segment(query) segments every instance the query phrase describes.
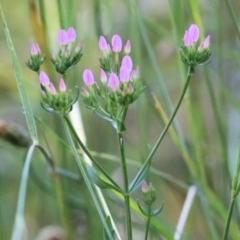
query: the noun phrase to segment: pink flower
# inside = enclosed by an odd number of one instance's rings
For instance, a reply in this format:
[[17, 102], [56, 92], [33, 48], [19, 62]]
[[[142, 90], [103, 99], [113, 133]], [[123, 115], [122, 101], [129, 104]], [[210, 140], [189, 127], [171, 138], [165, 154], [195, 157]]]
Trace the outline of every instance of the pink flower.
[[140, 76], [139, 70], [139, 66], [137, 66], [136, 69], [131, 72], [130, 80], [131, 78], [131, 80], [135, 80], [139, 78]]
[[133, 71], [132, 70], [132, 66], [133, 66], [132, 60], [130, 56], [127, 55], [123, 57], [121, 66], [122, 66], [126, 67], [129, 72]]
[[209, 48], [210, 42], [210, 35], [208, 35], [201, 43], [198, 48], [199, 51], [201, 51], [205, 49]]
[[49, 84], [49, 92], [52, 94], [57, 94], [57, 92], [55, 88], [55, 87], [51, 81]]
[[89, 97], [90, 95], [88, 91], [84, 88], [83, 87], [81, 93], [83, 97]]
[[108, 44], [105, 38], [106, 37], [100, 36], [99, 41], [99, 46], [100, 50], [105, 51], [109, 50], [108, 49]]
[[125, 54], [129, 54], [131, 51], [131, 43], [129, 39], [126, 43], [125, 48], [124, 46], [124, 50]]
[[74, 28], [72, 27], [70, 27], [67, 32], [67, 38], [69, 43], [71, 43], [75, 41], [76, 39], [76, 32]]
[[120, 36], [118, 35], [114, 35], [112, 38], [112, 48], [113, 52], [121, 52], [122, 48], [122, 41]]
[[81, 45], [82, 44], [78, 43], [75, 49], [75, 53], [79, 53], [81, 49]]
[[149, 187], [146, 181], [144, 179], [142, 182], [141, 188], [142, 190], [142, 192], [146, 193], [147, 191], [148, 193]]
[[196, 42], [198, 41], [199, 37], [199, 29], [197, 25], [196, 24], [192, 24], [187, 31], [185, 31], [184, 37], [183, 41], [184, 39], [184, 44], [186, 47], [191, 46]]
[[84, 69], [83, 75], [83, 79], [85, 83], [87, 86], [91, 86], [93, 85], [95, 81], [94, 82], [94, 77], [92, 71], [90, 69], [86, 69], [85, 71]]
[[104, 70], [102, 68], [100, 71], [100, 78], [102, 83], [106, 83], [107, 81], [107, 76]]
[[130, 78], [130, 73], [128, 69], [124, 66], [121, 66], [120, 71], [120, 78], [121, 82], [128, 82]]
[[60, 79], [59, 84], [59, 88], [60, 92], [65, 92], [67, 88], [66, 87], [65, 81], [62, 79]]
[[31, 55], [35, 56], [42, 53], [41, 52], [39, 45], [36, 43], [31, 43], [30, 47], [30, 51]]
[[61, 29], [58, 34], [58, 41], [60, 45], [60, 46], [64, 46], [67, 45], [68, 41], [68, 35], [66, 31], [67, 30]]
[[50, 82], [48, 75], [43, 71], [41, 71], [39, 75], [39, 78], [40, 82], [44, 87], [49, 86]]
[[108, 83], [107, 86], [114, 92], [119, 88], [120, 82], [118, 77], [115, 73], [111, 73], [109, 77]]

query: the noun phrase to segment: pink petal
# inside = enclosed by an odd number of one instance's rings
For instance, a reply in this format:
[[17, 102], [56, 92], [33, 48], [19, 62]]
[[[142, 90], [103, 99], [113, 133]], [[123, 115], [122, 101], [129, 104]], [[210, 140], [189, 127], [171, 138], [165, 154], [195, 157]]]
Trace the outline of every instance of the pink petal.
[[65, 92], [67, 88], [66, 87], [65, 81], [62, 79], [60, 79], [59, 84], [59, 88], [60, 92]]
[[115, 92], [119, 87], [120, 83], [118, 76], [114, 73], [111, 73], [109, 77], [108, 83], [107, 85], [111, 90]]
[[132, 71], [132, 67], [133, 65], [132, 60], [130, 56], [127, 55], [123, 57], [121, 66], [125, 66], [130, 73]]
[[51, 83], [50, 82], [48, 75], [43, 71], [41, 71], [39, 75], [39, 79], [41, 84], [46, 87], [47, 86]]
[[131, 51], [131, 44], [130, 40], [128, 40], [125, 45], [124, 50], [125, 54], [129, 54]]
[[58, 41], [61, 47], [62, 46], [63, 46], [67, 44], [68, 42], [68, 36], [66, 30], [62, 29], [61, 29], [58, 34]]
[[68, 42], [72, 43], [73, 42], [76, 40], [76, 32], [74, 28], [72, 27], [70, 27], [67, 32], [67, 34]]
[[120, 71], [120, 78], [121, 82], [128, 82], [130, 77], [130, 73], [126, 67], [125, 66], [121, 66]]
[[100, 50], [105, 51], [109, 50], [108, 49], [108, 44], [105, 38], [106, 37], [100, 36], [99, 41], [99, 46]]
[[191, 24], [189, 28], [188, 32], [191, 37], [193, 42], [197, 42], [199, 38], [199, 29], [197, 25], [195, 24]]
[[49, 84], [49, 92], [52, 94], [56, 94], [57, 92], [55, 88], [55, 87], [51, 81]]
[[93, 85], [95, 81], [94, 82], [94, 77], [92, 71], [90, 69], [86, 69], [85, 71], [84, 69], [83, 75], [83, 79], [85, 83], [87, 86], [91, 86]]
[[122, 41], [120, 36], [118, 35], [114, 35], [112, 38], [112, 48], [113, 52], [121, 52], [122, 48]]
[[100, 78], [102, 83], [106, 83], [107, 81], [107, 76], [104, 70], [102, 68], [100, 71]]

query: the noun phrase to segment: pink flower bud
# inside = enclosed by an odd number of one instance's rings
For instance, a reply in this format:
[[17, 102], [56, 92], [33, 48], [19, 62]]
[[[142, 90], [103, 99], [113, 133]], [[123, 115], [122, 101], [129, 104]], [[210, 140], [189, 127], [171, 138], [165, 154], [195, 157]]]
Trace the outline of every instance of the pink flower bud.
[[81, 93], [83, 97], [89, 97], [90, 95], [88, 91], [84, 88], [83, 87]]
[[130, 80], [134, 81], [135, 80], [139, 78], [140, 76], [139, 70], [139, 66], [137, 66], [136, 69], [131, 72]]
[[41, 52], [39, 45], [36, 43], [31, 43], [30, 47], [30, 51], [31, 55], [35, 56], [42, 53]]
[[99, 41], [99, 46], [100, 50], [105, 51], [109, 50], [108, 49], [108, 44], [105, 38], [106, 37], [100, 36]]
[[108, 83], [107, 85], [111, 90], [115, 92], [119, 87], [120, 83], [118, 76], [114, 73], [111, 73], [109, 77]]
[[129, 39], [126, 43], [125, 48], [124, 46], [124, 50], [125, 54], [129, 54], [131, 51], [131, 43]]
[[149, 188], [149, 187], [146, 181], [144, 179], [142, 182], [141, 188], [143, 193], [144, 193], [148, 192]]
[[65, 46], [68, 42], [68, 36], [66, 30], [62, 29], [61, 29], [58, 34], [58, 41], [60, 45], [61, 46]]
[[53, 94], [57, 94], [57, 92], [55, 88], [55, 87], [52, 82], [50, 82], [48, 88], [50, 93]]
[[50, 81], [48, 75], [43, 71], [41, 71], [39, 75], [39, 79], [41, 84], [45, 87], [49, 85], [50, 83]]
[[72, 27], [70, 27], [67, 32], [67, 38], [69, 43], [71, 43], [75, 41], [76, 39], [76, 32], [74, 28]]
[[121, 66], [120, 71], [120, 78], [121, 82], [128, 82], [130, 77], [130, 73], [126, 67], [125, 66]]
[[79, 53], [81, 49], [81, 47], [82, 47], [80, 43], [78, 43], [75, 49], [75, 53]]
[[205, 49], [209, 48], [210, 42], [210, 35], [208, 35], [201, 43], [198, 48], [198, 51], [201, 51]]
[[83, 75], [83, 79], [85, 83], [87, 86], [91, 86], [93, 85], [95, 81], [94, 82], [94, 77], [92, 71], [90, 69], [86, 69], [85, 71], [84, 69]]
[[65, 54], [64, 54], [67, 59], [70, 55], [70, 50], [68, 48], [65, 50]]
[[191, 46], [196, 42], [198, 41], [199, 37], [199, 29], [197, 25], [196, 24], [192, 24], [187, 31], [185, 31], [184, 37], [183, 41], [184, 39], [184, 44], [186, 47]]
[[107, 81], [107, 76], [104, 70], [102, 68], [100, 71], [100, 78], [102, 83], [106, 83]]
[[113, 52], [121, 52], [122, 48], [122, 41], [120, 36], [118, 35], [114, 35], [112, 38], [112, 48]]
[[122, 66], [126, 67], [129, 72], [133, 71], [132, 70], [132, 66], [133, 66], [132, 60], [130, 56], [127, 55], [123, 57], [121, 66]]
[[65, 92], [67, 88], [66, 87], [65, 81], [62, 79], [60, 79], [59, 84], [59, 88], [60, 92]]

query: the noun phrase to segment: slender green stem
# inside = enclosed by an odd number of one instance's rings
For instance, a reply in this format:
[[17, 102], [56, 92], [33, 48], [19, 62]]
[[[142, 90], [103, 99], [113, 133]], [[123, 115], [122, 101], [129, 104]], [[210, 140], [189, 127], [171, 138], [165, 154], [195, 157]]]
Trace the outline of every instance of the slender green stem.
[[25, 224], [24, 223], [24, 215], [25, 203], [27, 187], [29, 171], [32, 158], [36, 145], [34, 144], [32, 144], [29, 149], [27, 154], [22, 173], [20, 186], [17, 204], [17, 208], [15, 218], [15, 224], [12, 235], [12, 240], [20, 240], [22, 237], [23, 232]]
[[122, 171], [124, 183], [124, 187], [125, 193], [124, 197], [125, 203], [125, 211], [127, 234], [128, 240], [132, 240], [132, 228], [131, 217], [130, 202], [130, 198], [128, 192], [128, 174], [126, 161], [124, 147], [123, 137], [121, 132], [118, 132], [118, 140], [120, 152], [121, 158], [122, 167]]
[[64, 13], [62, 4], [61, 0], [57, 0], [57, 4], [59, 16], [60, 27], [63, 28], [67, 27], [65, 26], [64, 17]]
[[232, 214], [233, 209], [235, 201], [236, 198], [239, 192], [239, 184], [238, 184], [240, 172], [240, 148], [239, 146], [238, 158], [237, 162], [237, 166], [235, 172], [232, 183], [231, 198], [231, 200], [228, 211], [228, 216], [222, 240], [226, 240], [227, 238], [230, 225]]
[[228, 216], [224, 232], [222, 240], [227, 240], [229, 230], [232, 214], [235, 201], [235, 198], [232, 198], [229, 206], [228, 212]]
[[[144, 240], [147, 240], [148, 236], [149, 229], [151, 217], [152, 216], [148, 216], [146, 226], [145, 236]], [[150, 205], [149, 207], [148, 205], [148, 211], [149, 215], [150, 215], [151, 209]]]
[[77, 163], [84, 180], [87, 186], [94, 203], [99, 214], [101, 220], [110, 239], [112, 238], [111, 232], [105, 220], [106, 215], [105, 217], [102, 210], [102, 209], [99, 203], [91, 183], [90, 180], [89, 180], [85, 170], [83, 164], [80, 159], [76, 148], [72, 137], [70, 131], [69, 125], [67, 119], [67, 117], [63, 117], [64, 119], [64, 125], [67, 136], [71, 146]]
[[146, 169], [144, 168], [148, 165], [157, 149], [162, 141], [172, 123], [176, 115], [184, 97], [190, 81], [192, 74], [194, 70], [194, 68], [193, 67], [189, 67], [187, 75], [187, 78], [181, 95], [176, 107], [169, 120], [169, 121], [165, 127], [163, 131], [158, 139], [156, 143], [149, 154], [143, 166], [142, 165], [142, 169]]
[[89, 158], [98, 168], [110, 182], [119, 188], [121, 187], [110, 177], [109, 176], [105, 171], [94, 158], [78, 136], [69, 119], [67, 116], [65, 116], [63, 117], [69, 128], [74, 137], [79, 145]]
[[227, 1], [224, 1], [227, 5], [228, 10], [230, 14], [236, 30], [239, 40], [240, 38], [240, 30], [238, 26], [239, 26], [238, 23], [238, 21], [233, 11], [233, 9], [229, 0], [225, 0]]
[[172, 122], [176, 115], [184, 97], [190, 81], [192, 74], [194, 70], [192, 67], [189, 67], [187, 75], [187, 79], [183, 89], [182, 93], [175, 109], [170, 118], [168, 123], [165, 127], [162, 133], [156, 143], [149, 155], [147, 159], [147, 163], [150, 160], [156, 151], [161, 142], [166, 134], [169, 128], [172, 123]]

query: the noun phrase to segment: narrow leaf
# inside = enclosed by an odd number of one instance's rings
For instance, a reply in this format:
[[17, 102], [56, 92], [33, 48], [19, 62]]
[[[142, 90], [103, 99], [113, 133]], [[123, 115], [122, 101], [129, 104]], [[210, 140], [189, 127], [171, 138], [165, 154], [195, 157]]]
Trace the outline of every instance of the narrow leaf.
[[98, 174], [94, 171], [92, 166], [88, 165], [87, 164], [87, 169], [89, 176], [94, 183], [100, 188], [105, 189], [112, 189], [120, 193], [123, 193], [122, 189], [119, 188], [106, 181], [99, 176], [99, 174]]
[[142, 207], [138, 201], [137, 202], [138, 206], [142, 214], [146, 216], [147, 217], [149, 217], [149, 213]]
[[21, 100], [23, 107], [23, 109], [27, 123], [28, 128], [31, 138], [33, 142], [38, 143], [38, 138], [37, 131], [31, 107], [30, 102], [27, 95], [21, 70], [16, 53], [12, 42], [8, 28], [6, 22], [2, 8], [1, 4], [0, 6], [1, 16], [3, 21], [5, 33], [9, 51], [10, 53], [13, 64], [15, 76]]
[[164, 204], [163, 203], [161, 207], [156, 209], [151, 212], [151, 217], [158, 215], [161, 211], [162, 211], [163, 207]]
[[104, 227], [103, 236], [103, 240], [114, 240], [118, 239], [116, 237], [115, 231], [114, 231], [110, 217], [111, 216], [107, 216], [106, 219], [106, 223], [109, 228], [109, 229], [111, 232], [111, 237], [109, 237], [105, 229]]
[[152, 161], [147, 161], [149, 162], [145, 162], [141, 169], [140, 169], [138, 173], [132, 182], [130, 183], [129, 188], [129, 193], [131, 193], [137, 189], [141, 184], [142, 182], [146, 177], [150, 168], [151, 162]]

